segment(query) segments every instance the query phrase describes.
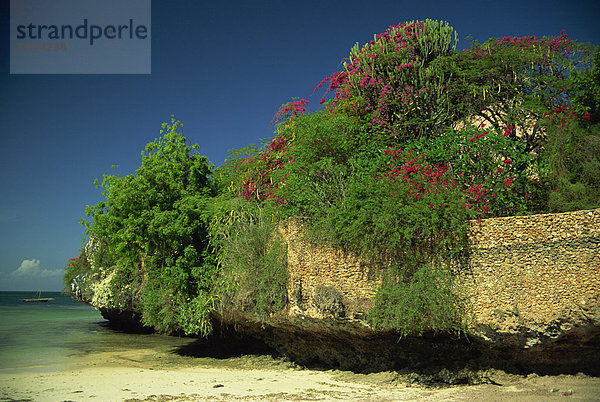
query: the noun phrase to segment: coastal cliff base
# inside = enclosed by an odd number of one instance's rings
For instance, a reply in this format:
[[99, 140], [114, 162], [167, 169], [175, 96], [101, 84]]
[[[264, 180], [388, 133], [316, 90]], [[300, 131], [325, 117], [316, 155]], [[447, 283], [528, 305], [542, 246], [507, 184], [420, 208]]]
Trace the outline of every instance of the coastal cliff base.
[[[485, 382], [488, 369], [518, 375], [536, 373], [541, 375], [572, 374], [600, 375], [600, 209], [557, 214], [496, 218], [470, 222], [468, 249], [455, 281], [456, 291], [470, 300], [470, 322], [461, 335], [442, 333], [426, 333], [401, 339], [398, 332], [373, 330], [365, 321], [373, 304], [380, 281], [376, 268], [357, 256], [343, 251], [313, 244], [305, 239], [302, 222], [290, 220], [279, 227], [287, 246], [287, 304], [283, 309], [260, 322], [241, 305], [228, 304], [212, 315], [214, 334], [195, 343], [199, 350], [216, 350], [225, 355], [236, 349], [243, 353], [269, 353], [285, 357], [302, 366], [333, 368], [368, 373], [392, 370], [418, 376], [420, 381], [426, 383], [471, 384]], [[140, 330], [139, 318], [135, 314], [111, 308], [110, 297], [105, 302], [99, 295], [110, 294], [110, 277], [94, 279], [81, 291], [75, 285], [73, 294], [97, 307], [111, 323], [121, 328]], [[96, 290], [86, 298], [86, 289]]]
[[490, 342], [471, 335], [428, 334], [400, 339], [398, 334], [393, 332], [375, 332], [351, 323], [324, 323], [317, 320], [299, 319], [295, 322], [272, 320], [267, 324], [250, 321], [239, 315], [215, 315], [215, 333], [208, 339], [199, 339], [195, 346], [206, 351], [208, 345], [226, 345], [238, 353], [248, 347], [248, 353], [270, 353], [287, 358], [299, 365], [316, 368], [332, 368], [360, 373], [370, 373], [393, 370], [423, 384], [469, 384], [494, 383], [492, 372], [499, 370], [508, 374], [525, 375], [533, 373], [540, 375], [574, 374], [581, 373], [593, 376], [600, 376], [600, 328], [596, 326], [575, 329], [550, 342], [546, 340], [541, 346], [522, 348], [523, 340], [517, 335]]

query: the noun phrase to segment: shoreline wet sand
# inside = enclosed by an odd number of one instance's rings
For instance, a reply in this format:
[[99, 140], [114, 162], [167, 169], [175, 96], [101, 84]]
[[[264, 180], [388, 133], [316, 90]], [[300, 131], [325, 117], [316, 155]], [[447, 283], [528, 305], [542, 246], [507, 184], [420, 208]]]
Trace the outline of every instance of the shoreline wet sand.
[[572, 400], [600, 401], [600, 378], [579, 375], [538, 376], [533, 373], [526, 377], [496, 372], [493, 381], [503, 385], [486, 384], [470, 386], [465, 385], [434, 388], [406, 382], [395, 372], [356, 374], [348, 371], [307, 369], [284, 360], [264, 355], [245, 355], [220, 359], [208, 357], [191, 357], [177, 353], [177, 349], [192, 341], [188, 339], [174, 340], [178, 346], [124, 348], [72, 355], [58, 365], [51, 364], [14, 369], [6, 368], [0, 370], [0, 401], [29, 400], [37, 401], [126, 400], [132, 401], [257, 400], [361, 400], [367, 401], [420, 400], [543, 401], [568, 397]]
[[134, 334], [111, 329], [96, 310], [55, 293], [55, 300], [42, 306], [19, 302], [24, 295], [18, 292], [4, 293], [0, 300], [0, 401], [30, 400], [35, 401], [119, 401], [268, 400], [356, 400], [360, 401], [421, 400], [544, 401], [568, 397], [572, 400], [600, 401], [600, 378], [580, 375], [538, 376], [531, 374], [525, 377], [490, 370], [490, 384], [434, 388], [415, 383], [411, 373], [381, 372], [366, 374], [357, 374], [346, 371], [302, 367], [283, 359], [270, 357], [266, 351], [246, 340], [231, 344], [152, 334]]

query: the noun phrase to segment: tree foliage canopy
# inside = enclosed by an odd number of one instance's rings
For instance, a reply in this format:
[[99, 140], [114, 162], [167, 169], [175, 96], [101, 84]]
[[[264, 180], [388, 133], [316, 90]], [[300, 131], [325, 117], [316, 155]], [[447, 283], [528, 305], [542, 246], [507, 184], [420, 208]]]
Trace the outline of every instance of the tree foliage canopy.
[[118, 271], [116, 287], [131, 282], [137, 283], [141, 292], [122, 302], [142, 313], [145, 324], [167, 331], [183, 329], [187, 332], [205, 332], [209, 331], [208, 322], [204, 317], [213, 306], [212, 275], [215, 271], [215, 264], [207, 249], [208, 239], [209, 201], [217, 193], [210, 178], [212, 167], [205, 156], [198, 154], [198, 145], [190, 146], [180, 131], [182, 126], [180, 122], [172, 119], [170, 124], [164, 123], [161, 132], [163, 136], [148, 144], [142, 154], [142, 162], [135, 174], [124, 176], [105, 175], [101, 184], [105, 200], [85, 212], [91, 219], [87, 229], [88, 233], [107, 242], [114, 265], [113, 269]]
[[[275, 114], [276, 132], [271, 142], [230, 152], [230, 159], [216, 171], [182, 135], [179, 120], [163, 124], [162, 136], [146, 146], [137, 172], [126, 176], [105, 175], [101, 183], [105, 200], [86, 210], [88, 233], [103, 242], [104, 271], [113, 273], [114, 305], [141, 313], [146, 324], [161, 330], [205, 334], [211, 331], [209, 313], [228, 301], [264, 320], [284, 308], [287, 301], [285, 243], [273, 234], [280, 219], [301, 216], [308, 224], [311, 240], [350, 250], [384, 265], [381, 284], [370, 319], [374, 327], [398, 330], [403, 336], [430, 330], [456, 331], [464, 327], [466, 301], [452, 291], [453, 272], [448, 261], [458, 258], [466, 241], [466, 220], [600, 206], [600, 51], [571, 41], [563, 31], [556, 37], [493, 38], [482, 44], [473, 41], [469, 50], [457, 51], [456, 32], [445, 22], [428, 20], [402, 23], [388, 29], [363, 46], [355, 45], [340, 69], [324, 79], [314, 91], [325, 85], [324, 109], [308, 114], [306, 99], [292, 99]], [[90, 267], [84, 261], [70, 262], [68, 278]]]

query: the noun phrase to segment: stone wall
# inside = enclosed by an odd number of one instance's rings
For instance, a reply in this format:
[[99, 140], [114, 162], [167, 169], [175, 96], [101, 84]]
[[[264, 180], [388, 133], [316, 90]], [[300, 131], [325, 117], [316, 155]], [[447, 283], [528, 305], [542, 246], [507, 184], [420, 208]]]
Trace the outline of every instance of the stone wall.
[[[517, 217], [494, 218], [470, 223], [467, 266], [462, 267], [457, 286], [459, 290], [470, 296], [474, 321], [472, 330], [485, 339], [505, 335], [520, 333], [525, 348], [539, 344], [542, 338], [557, 337], [575, 327], [590, 324], [598, 325], [600, 298], [600, 209], [595, 210]], [[312, 245], [302, 239], [302, 222], [290, 221], [280, 227], [288, 246], [288, 255], [290, 315], [314, 318], [344, 318], [359, 321], [372, 305], [372, 299], [379, 284], [378, 270], [356, 256], [342, 251]]]
[[[500, 333], [521, 333], [525, 327], [530, 331], [547, 332], [551, 326], [557, 335], [579, 325], [586, 325], [598, 319], [600, 300], [600, 209], [595, 210], [517, 217], [494, 218], [479, 222], [472, 222], [469, 235], [469, 270], [462, 275], [459, 283], [470, 296], [476, 321]], [[540, 341], [535, 337], [531, 337], [525, 346], [532, 346]]]
[[331, 318], [336, 314], [319, 307], [324, 303], [315, 302], [315, 297], [325, 289], [340, 296], [343, 307], [343, 316], [350, 319], [359, 319], [372, 307], [372, 300], [379, 284], [377, 269], [355, 255], [341, 250], [318, 246], [303, 240], [304, 231], [303, 224], [295, 220], [290, 220], [279, 227], [288, 245], [287, 260], [289, 277], [288, 282], [288, 297], [291, 315], [301, 315], [316, 318]]

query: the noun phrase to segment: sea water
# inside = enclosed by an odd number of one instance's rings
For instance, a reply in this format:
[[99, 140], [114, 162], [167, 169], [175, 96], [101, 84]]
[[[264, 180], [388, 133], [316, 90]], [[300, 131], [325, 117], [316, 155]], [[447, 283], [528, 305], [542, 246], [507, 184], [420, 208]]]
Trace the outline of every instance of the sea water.
[[62, 370], [76, 358], [106, 351], [125, 350], [140, 348], [162, 348], [181, 345], [180, 341], [167, 336], [130, 334], [111, 329], [100, 313], [92, 307], [76, 301], [69, 297], [58, 292], [44, 292], [41, 297], [54, 299], [47, 302], [23, 302], [24, 298], [37, 298], [36, 292], [0, 292], [0, 372], [45, 371]]
[[77, 345], [79, 340], [87, 338], [93, 333], [101, 330], [101, 323], [103, 319], [99, 312], [88, 306], [72, 299], [57, 292], [45, 292], [41, 297], [54, 299], [47, 302], [24, 302], [23, 299], [38, 297], [34, 292], [0, 292], [0, 370], [13, 370], [37, 368], [41, 369], [63, 364], [69, 354], [79, 352]]

